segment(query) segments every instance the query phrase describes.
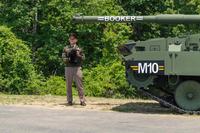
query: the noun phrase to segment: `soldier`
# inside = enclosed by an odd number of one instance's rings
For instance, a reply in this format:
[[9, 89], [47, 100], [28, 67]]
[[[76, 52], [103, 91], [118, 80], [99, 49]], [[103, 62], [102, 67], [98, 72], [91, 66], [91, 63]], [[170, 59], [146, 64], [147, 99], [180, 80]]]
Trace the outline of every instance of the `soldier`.
[[78, 89], [78, 93], [80, 100], [80, 105], [85, 106], [86, 106], [84, 94], [82, 79], [82, 73], [81, 66], [84, 59], [85, 58], [82, 50], [78, 47], [77, 42], [78, 41], [77, 36], [75, 33], [71, 33], [69, 37], [69, 43], [71, 44], [65, 47], [64, 46], [63, 55], [62, 53], [63, 61], [64, 61], [66, 65], [65, 70], [66, 83], [67, 93], [67, 97], [68, 105], [72, 105], [73, 103], [72, 90], [72, 86], [73, 80], [74, 80]]

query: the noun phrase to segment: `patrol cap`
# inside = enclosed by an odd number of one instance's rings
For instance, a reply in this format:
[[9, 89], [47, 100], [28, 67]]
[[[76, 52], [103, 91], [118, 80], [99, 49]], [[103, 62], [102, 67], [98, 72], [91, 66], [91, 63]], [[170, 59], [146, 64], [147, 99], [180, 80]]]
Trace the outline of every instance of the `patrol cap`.
[[73, 37], [77, 39], [78, 38], [76, 33], [71, 33], [70, 32], [69, 37]]

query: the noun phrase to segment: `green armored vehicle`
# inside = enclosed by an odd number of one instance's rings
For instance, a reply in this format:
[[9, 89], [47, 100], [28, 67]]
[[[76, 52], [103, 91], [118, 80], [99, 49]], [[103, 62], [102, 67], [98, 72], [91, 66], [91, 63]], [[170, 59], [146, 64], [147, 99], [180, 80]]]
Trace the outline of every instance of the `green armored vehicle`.
[[[138, 42], [131, 41], [123, 45], [118, 48], [122, 56], [123, 62], [126, 68], [126, 77], [129, 83], [137, 88], [145, 94], [156, 100], [161, 104], [165, 106], [175, 110], [181, 113], [200, 114], [200, 49], [200, 34], [195, 34], [184, 37], [164, 38], [151, 39], [144, 41], [136, 41]], [[146, 16], [78, 16], [78, 15], [73, 18], [75, 22], [92, 22], [111, 22], [115, 23], [119, 22], [132, 23], [151, 23], [149, 22], [158, 23], [174, 24], [195, 23], [200, 23], [200, 15], [168, 15]]]

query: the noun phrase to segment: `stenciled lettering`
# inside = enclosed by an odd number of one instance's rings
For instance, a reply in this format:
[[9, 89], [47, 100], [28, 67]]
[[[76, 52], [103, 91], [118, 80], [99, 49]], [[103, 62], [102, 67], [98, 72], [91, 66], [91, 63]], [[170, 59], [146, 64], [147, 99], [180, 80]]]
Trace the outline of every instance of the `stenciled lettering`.
[[138, 73], [147, 73], [147, 63], [143, 63], [142, 65], [142, 63], [138, 63]]
[[159, 67], [158, 63], [138, 63], [138, 73], [147, 74], [147, 73], [152, 74], [152, 73], [155, 74], [159, 72]]
[[[104, 17], [104, 21], [108, 22], [106, 21], [117, 22], [124, 22], [128, 21], [126, 22], [136, 21], [136, 17], [134, 16], [106, 16]], [[101, 20], [100, 18], [99, 20]]]

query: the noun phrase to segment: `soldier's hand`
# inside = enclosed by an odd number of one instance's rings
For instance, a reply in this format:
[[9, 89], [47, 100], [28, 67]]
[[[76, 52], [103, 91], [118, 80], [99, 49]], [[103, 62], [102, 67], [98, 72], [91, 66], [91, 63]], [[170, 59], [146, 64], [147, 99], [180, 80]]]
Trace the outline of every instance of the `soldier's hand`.
[[81, 50], [77, 49], [76, 54], [78, 57], [81, 57], [80, 51]]

